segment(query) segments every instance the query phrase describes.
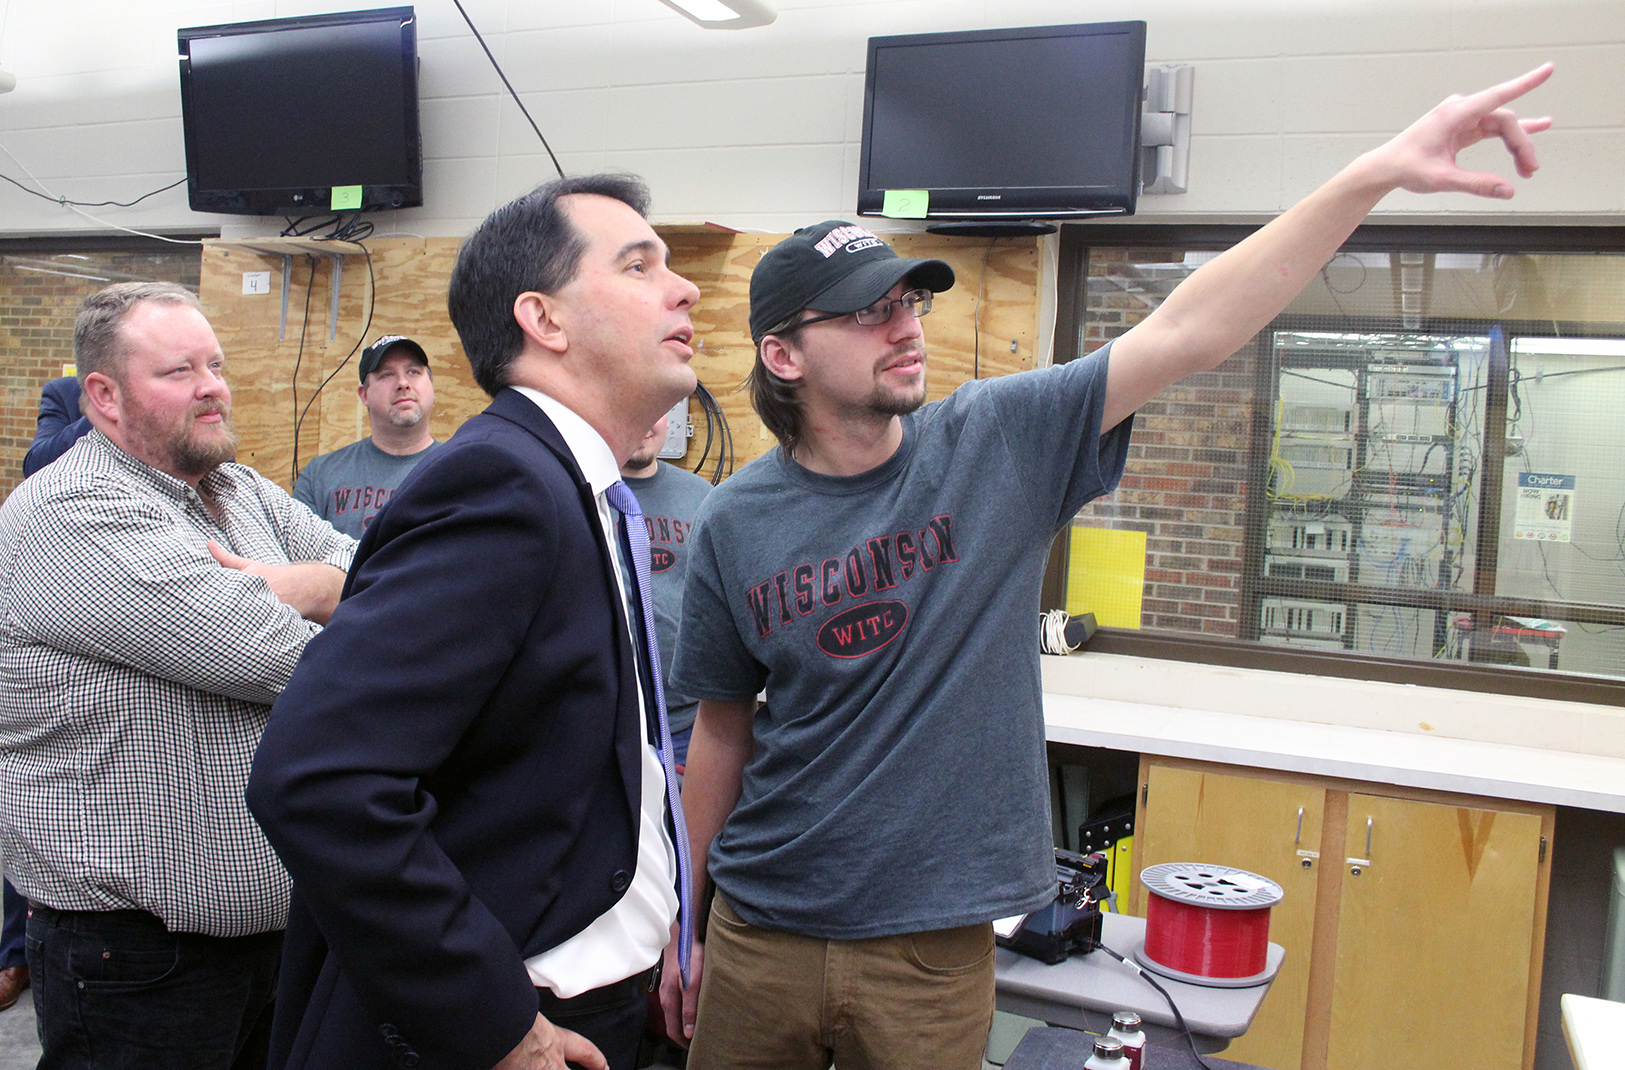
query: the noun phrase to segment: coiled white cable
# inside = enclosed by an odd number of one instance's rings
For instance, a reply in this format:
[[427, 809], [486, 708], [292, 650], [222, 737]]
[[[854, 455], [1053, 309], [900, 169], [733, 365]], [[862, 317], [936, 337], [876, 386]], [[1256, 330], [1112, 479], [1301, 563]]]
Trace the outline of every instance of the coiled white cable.
[[1070, 618], [1066, 611], [1058, 609], [1040, 613], [1041, 652], [1056, 655], [1066, 655], [1078, 649], [1078, 644], [1069, 644], [1065, 634], [1065, 630]]

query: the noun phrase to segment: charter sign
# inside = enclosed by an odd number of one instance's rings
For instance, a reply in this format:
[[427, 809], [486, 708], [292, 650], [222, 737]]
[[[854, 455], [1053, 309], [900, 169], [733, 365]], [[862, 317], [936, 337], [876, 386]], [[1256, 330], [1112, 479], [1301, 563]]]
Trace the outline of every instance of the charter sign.
[[1571, 541], [1576, 477], [1571, 475], [1524, 472], [1518, 474], [1518, 491], [1514, 530], [1514, 539], [1567, 543]]

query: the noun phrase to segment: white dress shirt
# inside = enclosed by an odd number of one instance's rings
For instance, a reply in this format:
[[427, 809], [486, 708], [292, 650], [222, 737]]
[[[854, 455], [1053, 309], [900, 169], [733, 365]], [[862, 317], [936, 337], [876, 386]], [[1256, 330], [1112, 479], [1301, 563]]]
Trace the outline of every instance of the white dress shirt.
[[[658, 962], [670, 938], [670, 927], [678, 912], [676, 853], [666, 827], [666, 784], [658, 753], [648, 736], [648, 721], [642, 691], [639, 687], [640, 726], [643, 733], [641, 807], [637, 868], [631, 886], [616, 904], [577, 935], [525, 962], [533, 982], [566, 999], [639, 973]], [[562, 403], [532, 388], [514, 387], [537, 404], [557, 428], [594, 493], [599, 521], [611, 548], [619, 546], [615, 512], [604, 498], [607, 488], [622, 477], [612, 451], [596, 430]], [[634, 651], [638, 648], [637, 632], [629, 628], [635, 608], [628, 605], [618, 552], [610, 555]]]

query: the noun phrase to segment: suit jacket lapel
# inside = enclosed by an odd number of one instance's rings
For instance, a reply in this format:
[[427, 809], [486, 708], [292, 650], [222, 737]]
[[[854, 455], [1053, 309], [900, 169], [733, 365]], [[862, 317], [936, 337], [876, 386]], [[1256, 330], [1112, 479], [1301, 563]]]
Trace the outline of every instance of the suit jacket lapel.
[[592, 490], [561, 433], [536, 402], [512, 389], [503, 389], [495, 397], [485, 412], [516, 424], [537, 438], [552, 452], [577, 486], [579, 501], [598, 550], [605, 583], [616, 596], [611, 598], [616, 625], [615, 643], [618, 669], [618, 693], [615, 724], [617, 756], [626, 790], [628, 804], [633, 815], [641, 813], [642, 754], [643, 734], [639, 719], [638, 693], [642, 687], [636, 652], [631, 645], [633, 632], [627, 619], [621, 589], [609, 557], [613, 550], [607, 543]]

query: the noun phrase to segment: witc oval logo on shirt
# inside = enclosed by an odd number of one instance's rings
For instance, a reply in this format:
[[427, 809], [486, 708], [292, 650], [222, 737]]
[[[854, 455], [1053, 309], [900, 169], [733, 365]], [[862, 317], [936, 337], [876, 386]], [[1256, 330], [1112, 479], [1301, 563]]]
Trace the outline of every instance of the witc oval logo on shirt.
[[650, 567], [652, 573], [661, 573], [671, 568], [676, 563], [676, 555], [671, 551], [663, 547], [656, 546], [651, 548], [651, 560]]
[[817, 630], [818, 647], [829, 656], [844, 658], [861, 658], [884, 648], [904, 630], [909, 617], [909, 608], [902, 601], [879, 601], [853, 606], [829, 618]]

